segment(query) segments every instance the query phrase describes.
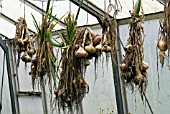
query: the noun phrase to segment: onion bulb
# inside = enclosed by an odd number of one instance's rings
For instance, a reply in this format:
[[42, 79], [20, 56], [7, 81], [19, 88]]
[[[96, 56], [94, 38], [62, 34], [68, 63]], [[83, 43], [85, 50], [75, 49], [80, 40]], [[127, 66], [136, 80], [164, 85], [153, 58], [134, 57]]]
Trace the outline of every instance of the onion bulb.
[[24, 46], [24, 41], [22, 39], [18, 39], [17, 41], [20, 46]]
[[88, 53], [83, 49], [85, 48], [79, 47], [80, 48], [76, 51], [75, 56], [78, 57], [87, 57], [88, 55]]
[[22, 61], [27, 62], [31, 62], [32, 59], [31, 56], [26, 53], [23, 53], [25, 54], [21, 57]]
[[144, 70], [144, 71], [148, 69], [149, 68], [149, 64], [147, 62], [143, 62], [142, 65], [142, 70]]
[[85, 50], [90, 53], [95, 53], [96, 51], [97, 50], [93, 47], [93, 43], [92, 42], [87, 46], [85, 46]]
[[131, 44], [129, 44], [125, 46], [125, 51], [130, 53], [131, 52], [135, 49], [134, 48]]
[[165, 40], [161, 40], [157, 42], [159, 43], [157, 45], [161, 52], [162, 51], [166, 51], [167, 49], [167, 42]]
[[101, 36], [99, 35], [95, 35], [97, 36], [93, 37], [93, 44], [94, 46], [98, 45], [101, 41]]
[[119, 66], [120, 70], [123, 72], [127, 70], [127, 66], [126, 63], [121, 63]]
[[90, 64], [90, 62], [87, 58], [84, 62], [85, 67], [86, 66], [89, 66]]
[[86, 84], [86, 81], [82, 78], [80, 78], [79, 82], [80, 80], [80, 84]]
[[31, 56], [35, 54], [36, 50], [34, 48], [32, 48], [26, 51], [29, 53], [27, 54]]
[[135, 81], [136, 85], [140, 85], [145, 81], [144, 78], [145, 78], [142, 74], [140, 70], [139, 69], [137, 70], [136, 71]]
[[111, 51], [111, 47], [107, 45], [105, 45], [102, 47], [102, 51], [106, 52], [110, 52]]
[[97, 50], [102, 50], [102, 43], [101, 42], [94, 48]]

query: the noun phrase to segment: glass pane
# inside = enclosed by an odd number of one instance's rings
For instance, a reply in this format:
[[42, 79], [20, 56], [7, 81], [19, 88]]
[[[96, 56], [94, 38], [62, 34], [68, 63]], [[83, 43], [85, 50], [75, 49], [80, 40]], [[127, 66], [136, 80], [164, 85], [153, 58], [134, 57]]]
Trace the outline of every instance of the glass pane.
[[41, 97], [34, 97], [20, 96], [19, 98], [19, 102], [20, 114], [43, 114], [42, 102]]
[[[144, 34], [146, 35], [144, 43], [144, 59], [148, 64], [149, 62], [150, 67], [147, 72], [148, 80], [148, 85], [146, 91], [146, 95], [150, 105], [154, 113], [163, 114], [170, 112], [169, 104], [170, 104], [169, 96], [170, 90], [166, 88], [170, 86], [169, 80], [170, 82], [169, 74], [168, 76], [169, 72], [167, 65], [167, 60], [166, 60], [163, 68], [158, 64], [159, 67], [159, 71], [160, 79], [159, 81], [160, 85], [160, 91], [158, 88], [158, 77], [157, 66], [157, 61], [156, 48], [158, 35], [159, 27], [159, 20], [152, 20], [148, 21], [145, 21], [144, 24]], [[127, 88], [126, 87], [127, 96], [127, 100], [129, 112], [133, 114], [139, 114], [144, 113], [148, 114], [151, 113], [147, 103], [146, 104], [145, 98], [143, 102], [140, 95], [136, 90], [133, 94], [132, 91]], [[127, 42], [128, 34], [128, 25], [120, 25], [119, 28], [120, 37], [125, 44]], [[158, 61], [158, 62], [159, 63], [159, 58]]]

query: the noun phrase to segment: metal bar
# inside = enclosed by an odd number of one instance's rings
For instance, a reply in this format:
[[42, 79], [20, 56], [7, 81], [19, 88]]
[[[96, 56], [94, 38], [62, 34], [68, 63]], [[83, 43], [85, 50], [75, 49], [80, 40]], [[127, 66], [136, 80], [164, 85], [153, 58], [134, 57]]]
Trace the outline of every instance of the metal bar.
[[13, 51], [13, 40], [12, 39], [8, 39], [6, 38], [8, 50], [9, 55], [10, 67], [11, 65], [10, 69], [11, 67], [12, 80], [12, 84], [14, 92], [13, 94], [15, 102], [14, 101], [16, 108], [16, 110], [17, 114], [20, 114], [19, 106], [18, 95], [17, 97], [18, 87], [16, 83], [16, 79], [19, 77], [16, 77], [16, 68], [15, 70], [16, 65], [14, 63], [14, 56], [16, 56], [12, 54], [14, 54]]
[[164, 5], [164, 0], [157, 0], [160, 4]]
[[[128, 106], [127, 102], [126, 91], [125, 86], [121, 78], [121, 74], [120, 69], [118, 69], [119, 73], [119, 77], [121, 90], [122, 101], [124, 112], [124, 114], [128, 114]], [[120, 64], [122, 59], [121, 45], [120, 41], [121, 43], [121, 40], [119, 34], [119, 30], [117, 26], [118, 34], [117, 39], [118, 37], [118, 39], [116, 43], [117, 44], [116, 48], [117, 46], [117, 63]]]
[[28, 91], [20, 91], [16, 94], [19, 96], [34, 96], [41, 97], [41, 92]]
[[83, 0], [83, 4], [87, 4], [90, 9], [91, 7], [94, 11], [103, 16], [105, 15], [109, 15], [111, 18], [111, 16], [101, 9], [92, 3], [91, 1], [87, 0]]
[[[145, 21], [146, 21], [150, 20], [163, 18], [164, 14], [164, 12], [162, 11], [158, 12], [149, 14], [145, 14], [144, 22]], [[118, 25], [122, 25], [129, 24], [130, 18], [132, 17], [127, 17], [129, 18], [117, 19], [117, 21]]]
[[[0, 13], [0, 17], [4, 19], [14, 25], [16, 24], [16, 21], [15, 21], [2, 13]], [[28, 28], [29, 32], [34, 33], [36, 33], [30, 29], [29, 30]]]
[[0, 44], [1, 48], [5, 51], [6, 54], [8, 50], [8, 49], [6, 45], [0, 36]]
[[17, 111], [15, 103], [14, 92], [13, 86], [12, 83], [12, 76], [10, 63], [9, 59], [10, 61], [8, 48], [0, 36], [0, 45], [6, 54], [7, 69], [9, 70], [7, 70], [8, 74], [9, 87], [11, 100], [12, 114], [18, 114]]
[[[103, 12], [96, 6], [87, 0], [83, 0], [86, 1], [86, 5], [84, 1], [81, 7], [81, 8], [95, 17], [96, 17], [99, 22], [99, 23], [101, 26], [101, 28], [103, 24], [103, 20], [102, 16], [104, 16], [104, 12]], [[79, 5], [81, 1], [82, 0], [70, 0], [71, 2], [78, 6], [79, 6]]]
[[0, 33], [0, 37], [2, 38], [2, 37], [6, 38], [8, 37]]
[[[112, 68], [113, 76], [115, 91], [116, 102], [117, 106], [117, 110], [118, 114], [125, 114], [124, 112], [124, 108], [122, 92], [123, 92], [122, 89], [120, 77], [119, 72], [119, 68], [117, 64], [118, 64], [118, 56], [119, 56], [117, 52], [118, 51], [113, 49], [117, 49], [118, 45], [117, 47], [118, 44], [115, 45], [117, 46], [113, 46], [111, 43], [111, 54]], [[114, 20], [113, 25], [115, 28], [114, 27], [115, 31], [114, 29], [115, 32], [114, 32], [116, 39], [118, 36], [118, 32], [117, 30], [118, 28], [116, 20]]]
[[[19, 0], [19, 1], [24, 3], [28, 6], [37, 11], [41, 14], [46, 14], [46, 12], [45, 11], [34, 4], [27, 0]], [[65, 28], [66, 26], [64, 22], [60, 21], [59, 24], [63, 27]], [[55, 20], [56, 21], [60, 20], [58, 19], [57, 18], [53, 16], [53, 17]]]
[[123, 101], [122, 100], [121, 87], [119, 73], [119, 69], [117, 64], [116, 65], [115, 62], [116, 60], [116, 63], [118, 62], [117, 53], [115, 53], [115, 61], [113, 61], [112, 62], [113, 65], [114, 63], [113, 68], [113, 73], [114, 77], [113, 75], [114, 80], [115, 92], [116, 96], [116, 100], [117, 106], [118, 114], [124, 114]]

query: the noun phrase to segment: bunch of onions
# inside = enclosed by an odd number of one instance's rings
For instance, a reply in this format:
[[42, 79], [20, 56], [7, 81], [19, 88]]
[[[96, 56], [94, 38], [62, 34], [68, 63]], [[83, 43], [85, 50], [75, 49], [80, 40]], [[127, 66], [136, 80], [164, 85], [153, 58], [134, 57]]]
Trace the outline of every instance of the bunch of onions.
[[16, 53], [17, 51], [18, 57], [18, 61], [17, 66], [19, 65], [20, 57], [23, 51], [23, 53], [24, 53], [21, 58], [22, 61], [26, 63], [29, 62], [31, 62], [32, 58], [32, 57], [35, 53], [36, 50], [35, 49], [33, 45], [35, 41], [35, 37], [36, 35], [32, 37], [29, 34], [29, 33], [25, 19], [21, 18], [19, 18], [16, 24], [16, 32], [14, 40], [14, 53]]

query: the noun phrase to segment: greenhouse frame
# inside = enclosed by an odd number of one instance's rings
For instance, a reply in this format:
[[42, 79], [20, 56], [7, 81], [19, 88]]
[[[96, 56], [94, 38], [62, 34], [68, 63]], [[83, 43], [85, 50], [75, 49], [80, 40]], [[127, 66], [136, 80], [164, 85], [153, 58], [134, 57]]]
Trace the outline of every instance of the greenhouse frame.
[[170, 0], [0, 0], [0, 58], [1, 62], [0, 67], [0, 114], [92, 114], [169, 114], [170, 110], [169, 106], [170, 102], [170, 90], [162, 86], [169, 87], [170, 57], [170, 5]]

